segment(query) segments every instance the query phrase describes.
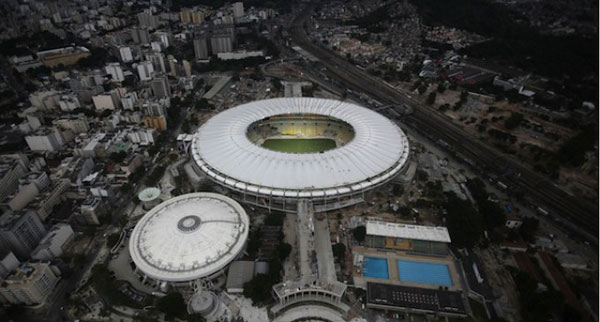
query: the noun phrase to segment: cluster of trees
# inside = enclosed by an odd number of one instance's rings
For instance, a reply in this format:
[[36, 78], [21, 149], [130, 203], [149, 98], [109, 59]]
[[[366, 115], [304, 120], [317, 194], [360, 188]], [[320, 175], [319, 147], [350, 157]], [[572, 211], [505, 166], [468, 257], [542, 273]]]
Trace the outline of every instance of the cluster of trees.
[[109, 54], [107, 50], [103, 48], [98, 47], [94, 47], [90, 49], [91, 56], [86, 57], [82, 58], [77, 61], [77, 65], [82, 68], [99, 68], [104, 66], [109, 60]]
[[501, 226], [505, 224], [506, 220], [505, 212], [498, 204], [488, 200], [488, 193], [484, 182], [478, 178], [472, 178], [467, 181], [466, 185], [471, 193], [477, 204], [478, 209], [485, 221], [486, 227], [491, 230], [495, 227]]
[[541, 34], [530, 26], [517, 21], [507, 7], [501, 4], [482, 0], [457, 0], [440, 2], [435, 0], [409, 0], [417, 8], [426, 25], [442, 25], [462, 29], [493, 38], [492, 40], [471, 46], [463, 50], [465, 54], [475, 57], [491, 58], [509, 65], [516, 66], [539, 73], [546, 76], [563, 78], [565, 76], [571, 79], [581, 79], [583, 75], [590, 74], [598, 70], [598, 38], [586, 38], [580, 35], [556, 36]]
[[121, 152], [113, 152], [109, 155], [109, 159], [114, 162], [117, 163], [119, 163], [123, 161], [127, 156], [127, 152], [123, 151], [119, 151]]
[[379, 8], [366, 15], [352, 20], [347, 22], [348, 25], [356, 25], [362, 28], [366, 28], [368, 32], [377, 33], [383, 32], [387, 29], [382, 24], [389, 20], [390, 17], [389, 6], [386, 5]]
[[172, 291], [163, 297], [159, 298], [156, 302], [156, 308], [165, 314], [168, 321], [176, 317], [179, 318], [184, 318], [187, 314], [186, 305], [182, 294], [178, 292]]
[[558, 160], [561, 164], [569, 166], [581, 166], [585, 161], [585, 156], [586, 152], [592, 150], [598, 141], [598, 127], [593, 125], [587, 127], [582, 130], [575, 136], [570, 139], [563, 144], [557, 153]]
[[333, 245], [332, 244], [332, 249], [334, 257], [339, 260], [342, 266], [344, 265], [344, 261], [346, 252], [346, 246], [342, 243], [337, 243]]
[[[271, 300], [271, 291], [273, 286], [281, 281], [281, 272], [283, 267], [282, 263], [288, 258], [292, 250], [292, 246], [283, 241], [284, 234], [280, 234], [279, 238], [279, 242], [275, 248], [275, 252], [269, 262], [269, 270], [268, 274], [258, 274], [250, 281], [244, 284], [244, 295], [252, 300], [254, 304], [262, 304]], [[250, 256], [254, 257], [261, 245], [261, 234], [260, 229], [250, 232], [247, 250]], [[282, 226], [285, 214], [273, 212], [265, 218], [264, 225], [271, 226]]]
[[524, 321], [529, 322], [547, 320], [551, 318], [554, 314], [559, 313], [568, 318], [562, 321], [579, 321], [580, 319], [575, 311], [564, 305], [564, 298], [559, 292], [552, 289], [540, 292], [538, 288], [537, 282], [524, 272], [520, 271], [513, 274], [513, 278], [519, 294], [519, 300], [521, 308], [521, 315]]
[[521, 123], [524, 117], [523, 114], [516, 112], [511, 112], [511, 114], [509, 118], [505, 120], [504, 127], [508, 130], [512, 130], [518, 127]]
[[364, 226], [358, 226], [352, 230], [352, 232], [354, 239], [361, 243], [365, 240], [366, 236], [366, 227]]
[[445, 208], [447, 212], [446, 218], [447, 220], [447, 227], [452, 239], [453, 244], [460, 248], [471, 248], [477, 244], [483, 234], [483, 230], [484, 224], [483, 219], [473, 207], [470, 201], [460, 199], [453, 193], [448, 193], [444, 209]]
[[517, 141], [517, 137], [513, 135], [497, 129], [492, 128], [488, 130], [488, 133], [491, 137], [501, 141], [507, 142], [508, 140], [508, 143], [513, 144]]
[[127, 306], [135, 308], [141, 308], [142, 304], [133, 300], [119, 290], [120, 282], [114, 279], [114, 277], [105, 265], [101, 264], [97, 264], [92, 269], [92, 273], [89, 281], [97, 292], [107, 301], [110, 306], [119, 305]]
[[436, 92], [433, 92], [432, 90], [428, 96], [426, 102], [429, 105], [433, 105], [435, 103], [436, 97]]
[[157, 165], [148, 175], [145, 179], [145, 184], [149, 186], [154, 186], [162, 177], [166, 168], [164, 165]]
[[453, 110], [456, 111], [461, 108], [463, 104], [467, 102], [468, 98], [469, 95], [467, 91], [463, 91], [460, 96], [459, 101], [456, 102], [453, 107]]

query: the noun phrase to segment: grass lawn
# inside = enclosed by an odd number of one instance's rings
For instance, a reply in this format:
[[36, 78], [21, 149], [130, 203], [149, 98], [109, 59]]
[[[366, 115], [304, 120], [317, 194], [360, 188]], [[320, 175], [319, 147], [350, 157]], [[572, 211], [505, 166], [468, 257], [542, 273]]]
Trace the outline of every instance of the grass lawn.
[[313, 139], [266, 139], [262, 145], [262, 147], [275, 151], [290, 153], [314, 153], [328, 150], [332, 149], [336, 147], [335, 141], [331, 139], [319, 138]]

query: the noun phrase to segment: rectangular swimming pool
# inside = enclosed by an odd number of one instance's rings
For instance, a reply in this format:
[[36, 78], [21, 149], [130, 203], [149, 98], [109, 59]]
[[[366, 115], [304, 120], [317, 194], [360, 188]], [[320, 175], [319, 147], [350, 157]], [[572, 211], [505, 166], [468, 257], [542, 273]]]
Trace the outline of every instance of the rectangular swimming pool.
[[389, 278], [388, 267], [387, 259], [383, 258], [371, 257], [365, 257], [362, 265], [363, 269], [362, 274], [365, 277], [370, 277], [374, 278], [387, 279]]
[[422, 262], [418, 262], [403, 260], [398, 260], [397, 265], [398, 265], [399, 279], [403, 281], [444, 286], [453, 286], [449, 270], [448, 265]]

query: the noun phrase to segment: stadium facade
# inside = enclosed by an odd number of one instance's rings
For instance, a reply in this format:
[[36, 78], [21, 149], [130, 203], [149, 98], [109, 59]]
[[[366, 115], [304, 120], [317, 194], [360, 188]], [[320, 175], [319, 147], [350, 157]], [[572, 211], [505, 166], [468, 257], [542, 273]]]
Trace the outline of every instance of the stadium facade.
[[[405, 168], [409, 155], [409, 142], [403, 131], [389, 119], [369, 109], [333, 99], [304, 98], [279, 98], [252, 102], [235, 107], [220, 113], [209, 120], [194, 134], [190, 152], [195, 162], [196, 171], [207, 176], [210, 180], [227, 189], [230, 195], [242, 202], [280, 211], [296, 212], [298, 200], [309, 199], [317, 212], [326, 211], [346, 207], [363, 201], [365, 193], [390, 181]], [[265, 143], [274, 140], [294, 140], [296, 145], [299, 140], [307, 140], [301, 151], [277, 150]]]

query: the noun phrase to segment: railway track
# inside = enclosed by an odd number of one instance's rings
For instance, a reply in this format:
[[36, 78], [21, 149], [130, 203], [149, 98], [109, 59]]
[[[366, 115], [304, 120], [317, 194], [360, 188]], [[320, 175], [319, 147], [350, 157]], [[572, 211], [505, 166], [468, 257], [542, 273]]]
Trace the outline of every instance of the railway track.
[[413, 99], [405, 92], [401, 92], [374, 78], [329, 50], [313, 43], [307, 36], [303, 25], [310, 11], [310, 6], [294, 19], [291, 33], [293, 41], [318, 59], [339, 82], [352, 89], [363, 92], [375, 98], [384, 104], [408, 104], [414, 108], [414, 113], [404, 116], [403, 122], [410, 126], [417, 127], [434, 139], [441, 139], [451, 146], [453, 151], [459, 153], [475, 163], [483, 173], [496, 173], [508, 187], [518, 194], [524, 194], [538, 205], [548, 209], [555, 216], [562, 218], [561, 222], [569, 229], [582, 235], [593, 243], [598, 244], [598, 205], [583, 199], [570, 195], [556, 186], [542, 175], [524, 166], [517, 160], [474, 138], [470, 134], [437, 111], [424, 104]]

